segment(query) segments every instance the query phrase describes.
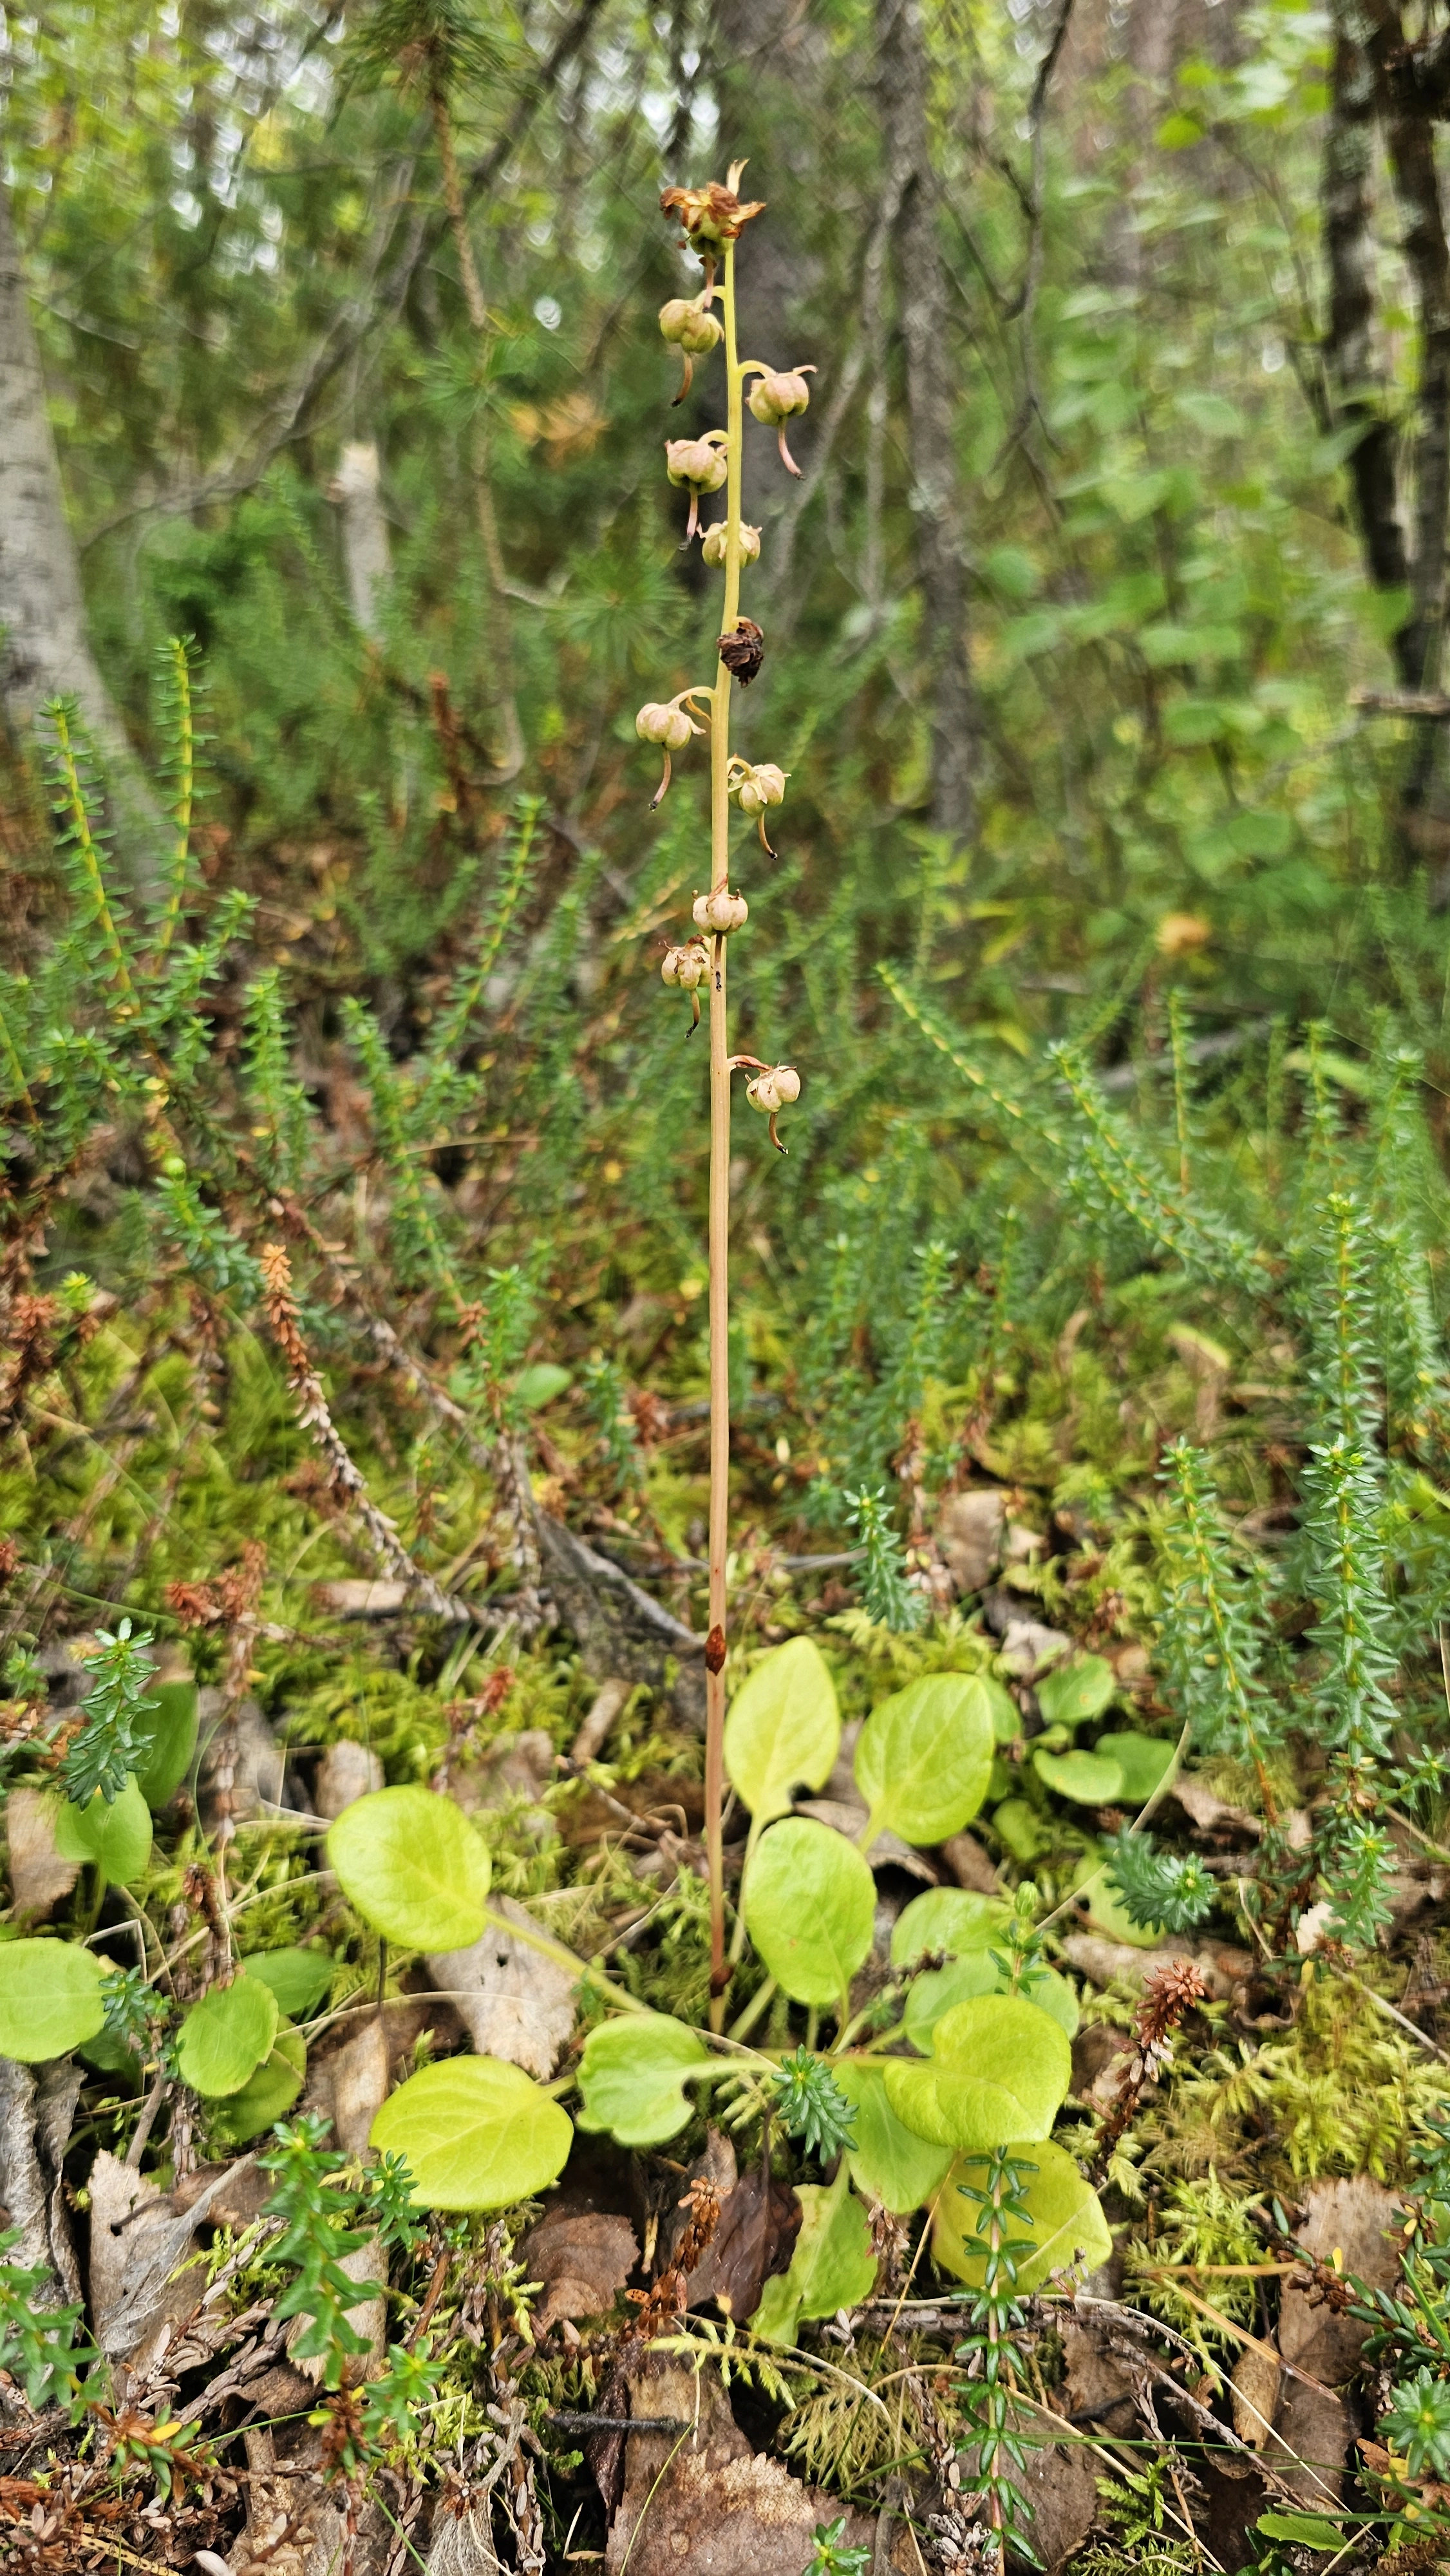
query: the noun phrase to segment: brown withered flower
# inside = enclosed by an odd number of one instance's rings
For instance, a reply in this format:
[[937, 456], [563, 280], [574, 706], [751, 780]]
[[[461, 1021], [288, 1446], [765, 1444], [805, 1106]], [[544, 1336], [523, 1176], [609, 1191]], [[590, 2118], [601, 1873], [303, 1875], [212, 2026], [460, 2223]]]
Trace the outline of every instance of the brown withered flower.
[[744, 224], [764, 210], [765, 200], [742, 204], [733, 184], [709, 183], [697, 189], [671, 188], [661, 194], [661, 212], [678, 214], [684, 230], [686, 247], [694, 247], [702, 256], [715, 254], [723, 244], [737, 239]]
[[764, 652], [764, 638], [761, 628], [751, 620], [741, 617], [733, 632], [719, 636], [718, 649], [720, 658], [742, 687], [748, 686], [758, 674], [762, 665]]

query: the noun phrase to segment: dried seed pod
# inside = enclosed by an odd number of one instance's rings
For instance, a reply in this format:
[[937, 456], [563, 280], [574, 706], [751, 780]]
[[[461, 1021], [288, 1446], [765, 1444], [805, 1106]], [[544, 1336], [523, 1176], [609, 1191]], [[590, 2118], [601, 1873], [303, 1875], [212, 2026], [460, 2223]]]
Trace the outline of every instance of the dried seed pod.
[[697, 532], [699, 497], [719, 490], [726, 481], [728, 470], [728, 438], [725, 432], [714, 431], [694, 440], [672, 440], [666, 442], [667, 473], [671, 484], [687, 486], [692, 494], [686, 540]]
[[691, 1030], [700, 1024], [699, 986], [708, 980], [711, 964], [709, 952], [703, 941], [696, 940], [669, 948], [661, 962], [661, 978], [668, 985], [675, 985], [689, 992], [692, 1004]]
[[749, 686], [761, 668], [764, 651], [764, 638], [761, 628], [750, 619], [738, 618], [735, 630], [717, 638], [717, 648], [721, 660], [743, 688]]
[[791, 475], [799, 476], [800, 471], [786, 445], [785, 424], [789, 418], [807, 410], [811, 391], [804, 381], [807, 375], [817, 371], [812, 365], [781, 372], [765, 371], [756, 378], [747, 397], [751, 413], [761, 424], [777, 426], [779, 453]]
[[756, 818], [761, 845], [771, 857], [776, 855], [767, 837], [764, 819], [767, 808], [782, 803], [787, 775], [774, 763], [751, 764], [740, 762], [738, 775], [733, 778], [729, 791], [743, 813]]
[[747, 1086], [747, 1101], [750, 1106], [768, 1117], [770, 1140], [779, 1152], [786, 1151], [777, 1134], [776, 1118], [781, 1108], [798, 1100], [801, 1086], [799, 1073], [790, 1065], [779, 1065], [760, 1072]]
[[710, 969], [709, 952], [702, 941], [692, 941], [668, 948], [661, 965], [662, 981], [693, 992], [708, 976]]
[[[702, 558], [706, 565], [716, 568], [722, 567], [726, 561], [727, 522], [715, 522], [703, 533]], [[739, 534], [739, 550], [741, 563], [758, 561], [760, 555], [761, 529], [741, 523]]]
[[636, 732], [639, 739], [661, 745], [667, 750], [680, 750], [687, 744], [693, 732], [699, 730], [681, 707], [674, 703], [648, 702], [639, 711], [636, 718]]
[[661, 781], [648, 810], [655, 811], [670, 786], [672, 771], [671, 754], [686, 745], [693, 734], [703, 731], [703, 727], [694, 721], [677, 702], [649, 702], [638, 711], [636, 718], [636, 735], [642, 740], [660, 745], [663, 749], [663, 771]]
[[661, 334], [667, 342], [680, 348], [683, 361], [682, 383], [674, 401], [676, 405], [685, 398], [691, 388], [694, 356], [712, 352], [723, 338], [723, 326], [715, 315], [706, 309], [703, 295], [696, 300], [672, 299], [660, 310], [659, 323]]
[[692, 907], [692, 917], [699, 930], [725, 936], [743, 927], [748, 917], [748, 905], [744, 897], [722, 887], [696, 898]]

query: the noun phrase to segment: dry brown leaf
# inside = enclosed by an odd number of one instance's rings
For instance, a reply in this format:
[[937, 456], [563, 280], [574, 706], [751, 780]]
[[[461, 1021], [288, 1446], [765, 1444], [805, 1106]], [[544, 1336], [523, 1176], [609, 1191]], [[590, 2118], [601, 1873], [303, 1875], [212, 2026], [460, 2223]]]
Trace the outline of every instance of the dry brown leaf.
[[[632, 2412], [677, 2418], [693, 2428], [686, 2434], [637, 2434], [627, 2437], [624, 2492], [612, 2521], [605, 2554], [605, 2576], [674, 2576], [688, 2564], [690, 2576], [798, 2576], [811, 2557], [815, 2525], [839, 2515], [840, 2502], [793, 2479], [778, 2461], [753, 2453], [713, 2375], [651, 2355], [630, 2377]], [[873, 2525], [853, 2511], [844, 2536], [848, 2545], [871, 2544]]]
[[[427, 1965], [435, 1987], [448, 1996], [468, 2032], [475, 2051], [514, 2063], [542, 2082], [549, 2079], [573, 2029], [578, 1978], [533, 1947], [490, 1922], [480, 1940], [466, 1950], [430, 1955]], [[541, 1930], [526, 1909], [507, 1897], [492, 1900], [495, 1913], [536, 1933]]]
[[690, 2304], [697, 2307], [712, 2297], [739, 2325], [755, 2313], [766, 2280], [787, 2269], [802, 2220], [802, 2206], [793, 2188], [758, 2170], [744, 2175], [723, 2199], [714, 2237], [692, 2279]]
[[57, 1851], [55, 1833], [56, 1799], [44, 1791], [19, 1786], [11, 1791], [5, 1809], [8, 1871], [14, 1916], [35, 1924], [46, 1920], [56, 1904], [73, 1889], [79, 1874], [79, 1863], [64, 1860]]
[[638, 2261], [639, 2247], [632, 2228], [623, 2216], [604, 2213], [575, 2213], [547, 2218], [524, 2239], [521, 2257], [529, 2277], [543, 2283], [546, 2294], [534, 2318], [541, 2332], [562, 2318], [573, 2320], [599, 2317], [607, 2313]]
[[1279, 2363], [1270, 2353], [1246, 2346], [1240, 2353], [1231, 2378], [1231, 2405], [1233, 2426], [1240, 2439], [1259, 2452], [1270, 2442], [1284, 2377]]
[[982, 1488], [960, 1493], [950, 1498], [941, 1512], [935, 1539], [959, 1595], [975, 1594], [983, 1590], [1001, 1565], [1006, 1514], [1004, 1497], [997, 1488]]

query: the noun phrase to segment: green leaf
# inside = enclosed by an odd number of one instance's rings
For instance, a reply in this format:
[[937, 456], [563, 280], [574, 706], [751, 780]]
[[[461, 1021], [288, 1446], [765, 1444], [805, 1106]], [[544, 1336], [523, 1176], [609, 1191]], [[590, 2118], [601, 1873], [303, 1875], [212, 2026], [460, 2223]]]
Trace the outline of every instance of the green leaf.
[[279, 2019], [277, 2000], [267, 1985], [245, 1974], [225, 1988], [214, 1988], [192, 2007], [181, 2024], [176, 2047], [177, 2066], [184, 2082], [202, 2096], [223, 2097], [237, 2094], [271, 2053]]
[[814, 1820], [794, 1818], [771, 1827], [750, 1857], [743, 1880], [742, 1901], [749, 1936], [769, 1972], [793, 1999], [817, 2006], [839, 2004], [872, 1945], [876, 1893], [870, 1868], [861, 1853], [841, 1835]]
[[1071, 2078], [1071, 2051], [1066, 2035], [1054, 2018], [1015, 1995], [989, 1995], [957, 2004], [936, 2024], [933, 2058], [924, 2064], [889, 2060], [884, 2068], [888, 2100], [899, 2118], [919, 2137], [977, 2154], [1007, 2142], [1047, 2138]]
[[95, 1864], [108, 1882], [127, 1887], [144, 1873], [152, 1847], [151, 1812], [133, 1776], [109, 1806], [98, 1789], [84, 1810], [67, 1799], [58, 1800], [55, 1812], [55, 1838], [57, 1853], [67, 1861]]
[[870, 2294], [878, 2267], [870, 2245], [870, 2230], [864, 2208], [849, 2190], [836, 2186], [797, 2185], [803, 2215], [789, 2270], [768, 2280], [751, 2323], [755, 2334], [770, 2343], [794, 2345], [802, 2320], [836, 2314], [837, 2309], [853, 2307]]
[[403, 2155], [413, 2178], [413, 2206], [422, 2209], [482, 2209], [506, 2206], [540, 2192], [557, 2179], [569, 2154], [573, 2131], [568, 2115], [521, 2069], [491, 2057], [465, 2056], [430, 2064], [403, 2084], [380, 2109], [373, 2123], [370, 2142], [378, 2152]]
[[1116, 1894], [1108, 1874], [1092, 1856], [1085, 1855], [1074, 1873], [1074, 1886], [1087, 1895], [1089, 1924], [1117, 1941], [1137, 1948], [1151, 1949], [1161, 1945], [1161, 1932], [1135, 1923]]
[[[1013, 2230], [1031, 2236], [1034, 2250], [1018, 2259], [1016, 2289], [1024, 2294], [1040, 2287], [1053, 2272], [1079, 2261], [1086, 2270], [1094, 2269], [1112, 2257], [1113, 2241], [1096, 2194], [1067, 2153], [1047, 2141], [1024, 2146], [1022, 2163], [1036, 2166], [1023, 2196], [1031, 2221], [1025, 2229], [1019, 2221]], [[982, 2187], [982, 2166], [964, 2159], [954, 2166], [938, 2201], [932, 2239], [933, 2257], [941, 2267], [980, 2292], [985, 2281], [985, 2246], [975, 2231], [981, 2209], [956, 2186]]]
[[946, 1674], [921, 1679], [885, 1701], [867, 1718], [858, 1740], [854, 1766], [856, 1780], [871, 1813], [867, 1841], [888, 1830], [910, 1843], [935, 1846], [962, 1829], [978, 1811], [986, 1794], [994, 1751], [993, 1701], [977, 1676]]
[[1175, 1760], [1176, 1746], [1161, 1738], [1153, 1738], [1133, 1730], [1101, 1736], [1094, 1747], [1094, 1757], [1116, 1764], [1122, 1774], [1124, 1798], [1134, 1808], [1143, 1806], [1160, 1785]]
[[1050, 1846], [1052, 1837], [1030, 1802], [1023, 1797], [1015, 1796], [1004, 1800], [994, 1808], [991, 1821], [994, 1830], [1012, 1857], [1024, 1864], [1029, 1864]]
[[1093, 1753], [1074, 1751], [1058, 1756], [1036, 1750], [1033, 1755], [1033, 1768], [1046, 1787], [1059, 1795], [1093, 1807], [1116, 1804], [1125, 1794], [1124, 1775], [1117, 1763]]
[[1009, 1910], [1001, 1901], [960, 1889], [936, 1887], [913, 1899], [903, 1910], [892, 1930], [890, 1956], [893, 1967], [906, 1970], [927, 1953], [941, 1951], [957, 1954], [981, 1948], [993, 1940], [1001, 1941]]
[[268, 2129], [289, 2110], [302, 2089], [306, 2068], [306, 2046], [302, 2035], [284, 2016], [279, 2018], [272, 2051], [239, 2091], [219, 2103], [210, 2115], [210, 2133], [218, 2143], [239, 2146]]
[[556, 1364], [537, 1362], [523, 1369], [513, 1381], [514, 1402], [524, 1411], [531, 1412], [541, 1409], [567, 1390], [572, 1383], [572, 1372]]
[[787, 1812], [798, 1782], [819, 1790], [828, 1778], [839, 1748], [840, 1721], [833, 1681], [820, 1651], [809, 1638], [797, 1637], [770, 1652], [753, 1667], [729, 1708], [724, 1731], [724, 1757], [727, 1774], [758, 1828]]
[[65, 2054], [95, 2037], [105, 2021], [100, 1989], [104, 1970], [92, 1954], [76, 1944], [51, 1940], [25, 1939], [0, 1944], [0, 2054], [23, 2063], [39, 2063]]
[[[936, 2026], [957, 2003], [985, 1994], [1010, 1992], [1009, 1973], [996, 1964], [990, 1950], [966, 1952], [949, 1967], [917, 1977], [908, 1993], [904, 2016], [906, 2035], [924, 2055], [932, 2051]], [[1020, 1999], [1049, 2014], [1071, 2041], [1080, 2023], [1077, 1998], [1069, 1982], [1054, 1970], [1041, 1968], [1026, 1975], [1018, 1989]]]
[[576, 2123], [583, 2132], [610, 2132], [620, 2144], [631, 2147], [653, 2146], [669, 2139], [687, 2124], [693, 2107], [684, 2089], [685, 2077], [710, 2063], [710, 2052], [693, 2029], [669, 2016], [628, 2014], [601, 2024], [588, 2034], [576, 2078], [584, 2105]]
[[469, 1948], [482, 1936], [490, 1877], [489, 1851], [472, 1825], [451, 1800], [421, 1787], [401, 1786], [370, 1793], [356, 1800], [334, 1821], [326, 1840], [327, 1857], [348, 1899], [374, 1928], [400, 1947], [436, 1952]]
[[1246, 435], [1247, 425], [1243, 414], [1235, 404], [1222, 395], [1209, 392], [1185, 392], [1175, 396], [1175, 409], [1207, 434], [1217, 437], [1241, 438]]
[[1340, 2550], [1345, 2546], [1345, 2531], [1324, 2516], [1268, 2511], [1258, 2518], [1255, 2528], [1269, 2537], [1318, 2550]]
[[134, 1729], [137, 1786], [151, 1811], [158, 1812], [168, 1804], [189, 1770], [195, 1752], [198, 1730], [198, 1691], [193, 1681], [154, 1682], [150, 1692], [155, 1705], [140, 1716]]
[[882, 2064], [860, 2059], [844, 2058], [831, 2060], [832, 2077], [854, 2107], [855, 2143], [846, 2156], [852, 2178], [862, 2192], [899, 2215], [911, 2211], [930, 2199], [944, 2177], [952, 2160], [952, 2149], [939, 2147], [917, 2137], [899, 2121], [887, 2098]]
[[329, 1990], [337, 1967], [331, 1953], [322, 1950], [287, 1947], [268, 1952], [251, 1954], [241, 1962], [243, 1972], [269, 1986], [283, 2016], [306, 2018]]
[[1038, 1703], [1045, 1726], [1075, 1727], [1101, 1714], [1115, 1695], [1116, 1681], [1112, 1668], [1102, 1657], [1084, 1656], [1051, 1670], [1036, 1686]]
[[994, 1736], [998, 1745], [1013, 1743], [1021, 1737], [1023, 1730], [1022, 1713], [1006, 1688], [993, 1678], [984, 1675], [978, 1677], [987, 1695], [992, 1717]]

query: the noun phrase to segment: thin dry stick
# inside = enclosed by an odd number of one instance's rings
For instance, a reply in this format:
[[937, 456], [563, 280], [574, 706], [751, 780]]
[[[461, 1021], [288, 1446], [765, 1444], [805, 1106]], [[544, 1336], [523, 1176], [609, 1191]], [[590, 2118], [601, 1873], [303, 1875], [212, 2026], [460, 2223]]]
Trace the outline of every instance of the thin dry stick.
[[332, 1419], [327, 1399], [301, 1334], [288, 1254], [282, 1244], [264, 1244], [260, 1254], [266, 1310], [273, 1335], [286, 1360], [300, 1424], [312, 1434], [328, 1465], [333, 1490], [344, 1497], [361, 1525], [384, 1572], [415, 1590], [421, 1606], [432, 1615], [460, 1623], [474, 1623], [477, 1614], [464, 1602], [450, 1599], [405, 1549], [394, 1524], [379, 1510]]

